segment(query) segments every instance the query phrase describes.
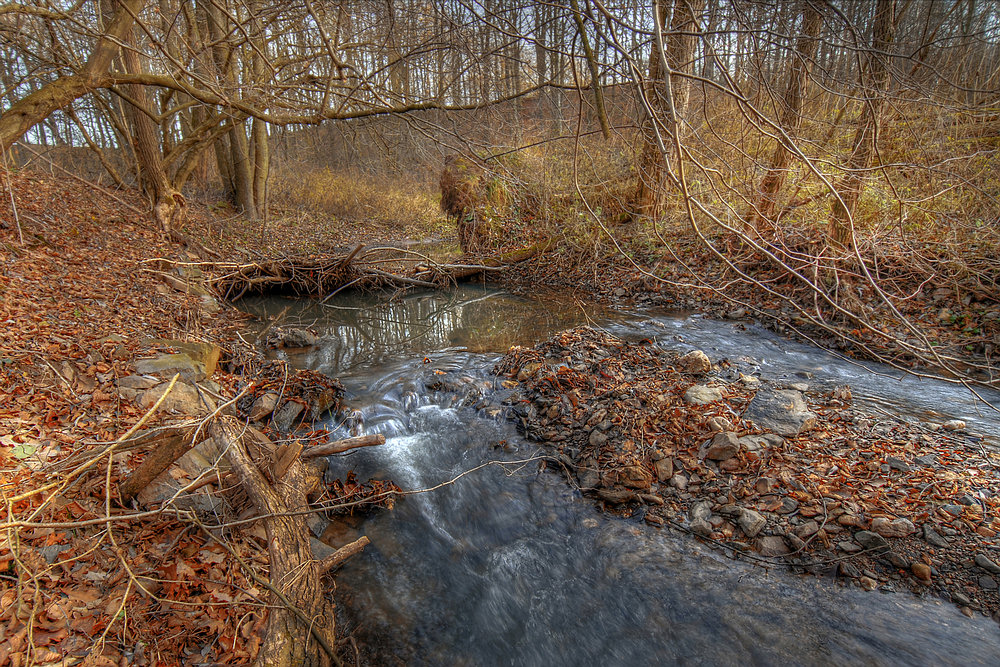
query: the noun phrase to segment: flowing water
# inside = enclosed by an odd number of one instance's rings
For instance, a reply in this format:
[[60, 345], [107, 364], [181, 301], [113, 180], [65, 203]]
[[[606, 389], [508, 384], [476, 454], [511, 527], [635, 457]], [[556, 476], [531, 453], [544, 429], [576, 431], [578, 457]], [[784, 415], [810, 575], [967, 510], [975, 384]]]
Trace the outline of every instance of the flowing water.
[[[537, 461], [522, 462], [539, 452], [509, 424], [473, 407], [475, 396], [499, 389], [489, 370], [510, 344], [530, 345], [561, 329], [582, 324], [601, 326], [622, 337], [648, 338], [681, 351], [698, 346], [714, 360], [729, 358], [741, 372], [808, 382], [814, 388], [850, 384], [858, 401], [916, 419], [964, 418], [978, 433], [1000, 433], [1000, 419], [953, 385], [903, 377], [875, 365], [872, 372], [816, 349], [778, 338], [761, 329], [680, 314], [615, 314], [567, 298], [522, 299], [503, 292], [467, 287], [448, 293], [416, 293], [392, 300], [347, 295], [326, 307], [313, 302], [272, 299], [246, 301], [246, 310], [264, 316], [282, 312], [322, 333], [322, 344], [314, 350], [285, 356], [296, 366], [318, 369], [341, 379], [348, 391], [349, 418], [328, 424], [336, 434], [382, 432], [388, 443], [333, 459], [334, 475], [391, 478], [406, 490], [441, 488], [401, 498], [394, 510], [335, 523], [324, 537], [337, 545], [367, 534], [372, 545], [345, 565], [336, 579], [340, 628], [356, 637], [366, 664], [471, 665], [855, 664], [1000, 665], [1000, 631], [994, 621], [964, 618], [952, 604], [905, 594], [868, 593], [841, 588], [829, 580], [765, 570], [718, 556], [689, 538], [647, 526], [643, 521], [605, 517], [554, 473], [539, 470]], [[455, 391], [432, 392], [425, 387], [444, 378]], [[497, 462], [454, 478], [489, 461]]]

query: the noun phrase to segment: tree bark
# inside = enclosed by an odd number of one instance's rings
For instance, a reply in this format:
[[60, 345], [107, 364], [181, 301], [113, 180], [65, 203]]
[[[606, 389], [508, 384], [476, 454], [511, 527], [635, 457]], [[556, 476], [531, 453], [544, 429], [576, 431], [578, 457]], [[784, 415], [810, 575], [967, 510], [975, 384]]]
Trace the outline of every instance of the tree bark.
[[[255, 664], [262, 667], [323, 666], [339, 663], [332, 651], [335, 644], [333, 609], [323, 594], [321, 563], [312, 557], [308, 528], [305, 521], [307, 502], [304, 490], [305, 470], [299, 461], [292, 462], [285, 476], [270, 483], [251, 456], [251, 452], [260, 448], [247, 444], [251, 437], [243, 438], [244, 427], [234, 418], [222, 417], [212, 426], [212, 434], [226, 445], [226, 456], [255, 509], [262, 516], [267, 536], [273, 603], [269, 610], [264, 637]], [[270, 457], [264, 456], [260, 465], [267, 467], [272, 464]]]
[[0, 152], [6, 151], [33, 126], [47, 118], [51, 113], [103, 85], [112, 62], [119, 51], [119, 45], [132, 29], [135, 15], [142, 9], [145, 0], [121, 0], [106, 31], [98, 40], [89, 58], [79, 73], [56, 79], [13, 104], [0, 118]]
[[[780, 126], [793, 142], [802, 123], [802, 109], [808, 87], [812, 65], [816, 55], [819, 33], [822, 26], [822, 15], [816, 5], [822, 0], [801, 0], [802, 27], [793, 56], [783, 102], [784, 106], [779, 121]], [[759, 187], [760, 198], [750, 216], [754, 229], [760, 234], [764, 234], [767, 227], [774, 222], [774, 214], [777, 207], [777, 195], [783, 185], [793, 158], [792, 147], [780, 139], [772, 158], [770, 166]]]
[[889, 77], [887, 54], [894, 41], [896, 26], [895, 0], [877, 0], [873, 25], [871, 50], [867, 53], [865, 67], [861, 73], [865, 98], [865, 104], [855, 132], [852, 151], [846, 166], [847, 172], [835, 187], [840, 199], [834, 198], [830, 223], [829, 236], [833, 245], [842, 248], [850, 246], [855, 227], [854, 221], [857, 205], [862, 193], [866, 176], [865, 172], [872, 166], [877, 149], [879, 126], [883, 114]]

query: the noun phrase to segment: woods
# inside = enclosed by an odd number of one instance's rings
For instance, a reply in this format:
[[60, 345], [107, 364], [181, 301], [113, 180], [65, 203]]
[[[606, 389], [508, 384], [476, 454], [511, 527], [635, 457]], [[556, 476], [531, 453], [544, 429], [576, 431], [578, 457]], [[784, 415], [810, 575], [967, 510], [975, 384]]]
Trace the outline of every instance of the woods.
[[[116, 604], [170, 619], [185, 594], [209, 605], [175, 623], [193, 636], [211, 627], [228, 642], [222, 663], [335, 664], [348, 653], [321, 578], [369, 541], [359, 534], [333, 554], [314, 554], [306, 517], [374, 496], [391, 504], [393, 482], [320, 484], [315, 459], [385, 442], [372, 435], [331, 443], [307, 394], [285, 395], [290, 367], [264, 362], [233, 317], [227, 302], [281, 293], [327, 300], [349, 290], [437, 289], [464, 281], [497, 281], [532, 295], [542, 287], [758, 324], [855, 358], [980, 392], [1000, 388], [1000, 5], [980, 0], [559, 0], [541, 3], [512, 0], [312, 0], [272, 4], [257, 0], [16, 0], [0, 4], [0, 322], [0, 410], [11, 494], [6, 495], [6, 575], [17, 591], [0, 600], [2, 613], [56, 627], [55, 610], [26, 611], [46, 590], [38, 573], [58, 570], [41, 549], [67, 545], [95, 571], [128, 564], [117, 539], [140, 551], [145, 574], [128, 571], [103, 589]], [[178, 380], [177, 391], [135, 369], [164, 353], [160, 341], [221, 344], [224, 369]], [[177, 461], [209, 440], [226, 450], [170, 498], [150, 502], [144, 492], [178, 471]], [[74, 610], [89, 633], [137, 633], [118, 610]], [[35, 622], [0, 638], [26, 660], [48, 655], [30, 643]], [[223, 504], [227, 511], [210, 524], [179, 500]], [[139, 649], [122, 641], [91, 664], [110, 664]], [[143, 590], [147, 575], [168, 582], [163, 597]], [[20, 462], [26, 446], [47, 456], [26, 469]], [[636, 468], [667, 486], [648, 455]], [[248, 622], [216, 616], [213, 605], [228, 605]], [[161, 532], [171, 538], [143, 552], [140, 541]], [[202, 560], [164, 565], [178, 549]], [[60, 492], [37, 495], [51, 473]], [[815, 458], [803, 457], [793, 469], [807, 476]], [[555, 406], [539, 384], [540, 410]], [[858, 481], [875, 469], [853, 462]], [[998, 530], [981, 516], [972, 530]], [[304, 487], [327, 489], [320, 504]], [[744, 408], [755, 388], [738, 388]], [[71, 594], [92, 595], [74, 578]], [[264, 441], [243, 429], [253, 421]], [[60, 576], [84, 576], [67, 565]]]

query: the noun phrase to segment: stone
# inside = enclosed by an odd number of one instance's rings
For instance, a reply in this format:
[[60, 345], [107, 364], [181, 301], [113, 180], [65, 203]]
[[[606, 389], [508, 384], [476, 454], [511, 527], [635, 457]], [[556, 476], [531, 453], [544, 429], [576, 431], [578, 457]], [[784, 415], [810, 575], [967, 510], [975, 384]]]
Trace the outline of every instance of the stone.
[[199, 298], [199, 305], [202, 311], [209, 314], [215, 314], [221, 311], [221, 307], [217, 300], [212, 296], [208, 295], [204, 295]]
[[841, 541], [837, 543], [837, 548], [842, 551], [850, 554], [859, 552], [863, 550], [863, 547], [852, 541]]
[[893, 520], [883, 517], [878, 517], [872, 520], [871, 526], [871, 530], [884, 537], [901, 538], [906, 537], [914, 533], [916, 529], [913, 523], [907, 519], [901, 518]]
[[992, 574], [1000, 574], [1000, 566], [996, 563], [981, 553], [975, 555], [974, 561], [977, 566], [986, 571]]
[[702, 501], [695, 504], [689, 511], [689, 516], [691, 520], [695, 520], [700, 519], [708, 521], [712, 515], [712, 503], [709, 501]]
[[760, 435], [750, 435], [746, 436], [740, 437], [738, 441], [741, 447], [747, 451], [757, 453], [767, 448], [770, 444], [767, 439]]
[[608, 437], [598, 429], [594, 429], [590, 434], [588, 441], [591, 447], [600, 447], [604, 445], [607, 441]]
[[678, 360], [678, 364], [682, 371], [691, 374], [704, 374], [711, 370], [712, 365], [709, 359], [705, 353], [699, 350], [694, 350], [682, 356]]
[[276, 429], [282, 432], [288, 432], [305, 408], [302, 404], [296, 401], [288, 401], [278, 410], [274, 413], [273, 422]]
[[710, 536], [712, 532], [712, 528], [708, 521], [701, 519], [693, 519], [689, 525], [689, 530], [697, 535], [704, 537]]
[[684, 491], [688, 485], [688, 479], [684, 474], [676, 473], [670, 480], [669, 484], [680, 491]]
[[723, 432], [732, 430], [732, 424], [726, 419], [722, 417], [712, 417], [708, 419], [706, 424], [711, 432]]
[[978, 582], [980, 587], [985, 590], [997, 590], [998, 586], [997, 582], [994, 578], [987, 575], [979, 576]]
[[210, 376], [215, 372], [222, 352], [221, 348], [213, 344], [199, 341], [186, 341], [174, 339], [151, 339], [148, 344], [170, 347], [185, 355], [204, 366], [206, 375]]
[[945, 430], [951, 431], [962, 430], [966, 428], [966, 422], [962, 420], [954, 419], [945, 422], [941, 424], [941, 428]]
[[791, 553], [784, 539], [779, 536], [769, 535], [758, 538], [755, 542], [755, 549], [762, 555], [766, 557], [779, 557]]
[[631, 465], [625, 467], [619, 475], [619, 480], [623, 486], [635, 489], [649, 489], [653, 481], [653, 475], [646, 467], [638, 465]]
[[878, 585], [875, 580], [867, 576], [860, 576], [859, 583], [861, 588], [867, 591], [872, 591], [876, 589]]
[[836, 518], [837, 525], [848, 527], [866, 528], [866, 523], [863, 518], [853, 514], [844, 514]]
[[120, 388], [127, 388], [135, 390], [143, 390], [152, 388], [161, 382], [158, 378], [147, 377], [136, 375], [132, 375], [119, 378], [115, 384]]
[[819, 529], [819, 524], [814, 520], [809, 520], [794, 529], [794, 534], [802, 539], [806, 539], [816, 534]]
[[255, 422], [260, 421], [270, 415], [276, 408], [279, 396], [276, 392], [266, 392], [255, 400], [249, 412], [249, 417], [250, 421]]
[[152, 358], [138, 360], [135, 365], [137, 373], [143, 375], [154, 375], [166, 379], [171, 377], [175, 374], [179, 374], [180, 379], [190, 382], [196, 382], [207, 378], [207, 367], [202, 363], [193, 359], [185, 353], [176, 354], [161, 354]]
[[801, 551], [805, 549], [807, 545], [805, 541], [792, 532], [787, 532], [785, 536], [786, 543], [795, 551]]
[[722, 432], [716, 434], [703, 450], [702, 458], [717, 461], [723, 461], [731, 458], [737, 455], [740, 450], [739, 440], [736, 434], [732, 432]]
[[859, 578], [861, 574], [857, 567], [848, 562], [844, 561], [839, 564], [838, 571], [841, 576], [855, 579]]
[[719, 462], [719, 469], [723, 472], [733, 473], [743, 469], [743, 463], [738, 457], [733, 457]]
[[740, 514], [738, 521], [739, 526], [746, 536], [752, 538], [757, 536], [763, 529], [767, 522], [766, 518], [756, 511], [744, 508]]
[[902, 472], [911, 472], [912, 469], [911, 466], [901, 459], [894, 457], [889, 456], [886, 460], [890, 468]]
[[612, 489], [602, 488], [597, 491], [598, 498], [606, 502], [613, 504], [620, 504], [634, 500], [638, 497], [636, 491], [621, 489]]
[[674, 473], [673, 459], [669, 457], [666, 457], [654, 462], [654, 466], [658, 481], [662, 483], [670, 480]]
[[683, 396], [684, 402], [690, 405], [705, 405], [722, 399], [722, 393], [719, 388], [696, 384], [686, 390]]
[[794, 437], [814, 427], [817, 421], [817, 415], [809, 410], [800, 392], [793, 390], [760, 390], [750, 403], [743, 416], [762, 428], [770, 430], [779, 435], [787, 437]]
[[890, 551], [886, 556], [886, 558], [893, 567], [902, 570], [909, 569], [911, 565], [910, 561], [909, 561], [897, 553]]
[[927, 565], [921, 562], [914, 562], [911, 566], [911, 571], [916, 578], [925, 582], [930, 582], [932, 577], [931, 568]]
[[871, 550], [877, 553], [883, 553], [889, 551], [889, 546], [885, 539], [880, 535], [874, 532], [868, 531], [859, 531], [854, 535], [854, 539], [866, 550]]
[[[215, 409], [216, 405], [213, 399], [207, 394], [199, 391], [194, 387], [178, 380], [160, 405], [159, 410], [165, 412], [172, 412], [192, 416], [206, 414]], [[166, 391], [170, 383], [163, 383], [143, 392], [139, 398], [139, 404], [143, 409], [148, 409], [154, 405]]]
[[38, 550], [47, 563], [51, 565], [56, 561], [61, 554], [70, 548], [70, 545], [60, 545], [56, 544], [54, 545], [49, 545], [41, 547]]
[[301, 348], [312, 347], [318, 344], [319, 338], [316, 334], [304, 328], [298, 327], [279, 327], [272, 331], [267, 338], [267, 343], [270, 348]]

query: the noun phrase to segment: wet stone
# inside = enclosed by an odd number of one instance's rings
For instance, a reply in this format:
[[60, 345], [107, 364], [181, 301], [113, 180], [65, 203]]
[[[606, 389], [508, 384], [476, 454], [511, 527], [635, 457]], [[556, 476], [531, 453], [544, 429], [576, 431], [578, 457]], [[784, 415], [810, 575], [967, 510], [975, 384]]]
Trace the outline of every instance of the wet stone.
[[786, 437], [795, 437], [816, 425], [817, 415], [809, 410], [800, 392], [793, 390], [760, 390], [750, 403], [743, 416], [760, 427]]

